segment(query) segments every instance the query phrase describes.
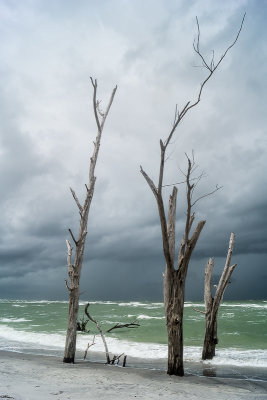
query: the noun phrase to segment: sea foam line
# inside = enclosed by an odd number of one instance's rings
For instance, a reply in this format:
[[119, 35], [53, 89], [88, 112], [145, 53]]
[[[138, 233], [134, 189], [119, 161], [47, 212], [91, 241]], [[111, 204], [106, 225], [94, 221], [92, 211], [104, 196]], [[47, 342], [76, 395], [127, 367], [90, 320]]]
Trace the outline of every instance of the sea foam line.
[[[43, 350], [56, 350], [63, 351], [65, 343], [65, 332], [55, 333], [50, 334], [37, 332], [21, 331], [15, 329], [4, 325], [0, 325], [0, 349], [5, 350], [11, 350], [22, 351], [29, 349], [40, 352]], [[230, 348], [218, 349], [214, 359], [205, 363], [213, 365], [219, 365], [256, 367], [267, 368], [267, 350], [246, 350]], [[123, 352], [129, 356], [153, 360], [167, 358], [167, 345], [153, 343], [133, 342], [126, 340], [120, 340], [115, 337], [106, 337], [110, 353], [117, 354]], [[198, 346], [185, 346], [184, 351], [184, 361], [200, 362], [202, 348]], [[92, 342], [92, 335], [78, 335], [77, 342], [77, 350], [84, 352], [89, 341]], [[100, 336], [96, 336], [96, 345], [89, 352], [103, 352], [103, 344]]]
[[5, 322], [3, 323], [10, 322], [14, 322], [12, 323], [17, 322], [15, 323], [20, 322], [29, 322], [33, 320], [22, 318], [7, 318], [3, 317], [5, 318], [0, 318], [0, 322]]

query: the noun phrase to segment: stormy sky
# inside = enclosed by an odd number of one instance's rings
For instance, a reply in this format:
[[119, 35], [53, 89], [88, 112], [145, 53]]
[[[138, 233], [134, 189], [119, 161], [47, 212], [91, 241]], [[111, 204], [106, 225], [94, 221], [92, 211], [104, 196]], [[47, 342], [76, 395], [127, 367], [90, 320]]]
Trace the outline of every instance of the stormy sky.
[[[206, 219], [206, 223], [190, 264], [186, 294], [187, 299], [198, 300], [203, 298], [204, 268], [209, 257], [215, 257], [214, 283], [224, 266], [230, 233], [235, 231], [236, 241], [232, 262], [238, 264], [224, 299], [262, 299], [267, 297], [267, 177], [266, 107], [267, 101], [267, 2], [248, 0], [167, 0], [52, 0], [0, 0], [0, 177], [1, 181], [0, 224], [0, 298], [68, 299], [64, 281], [67, 276], [65, 239], [69, 238], [68, 228], [78, 231], [79, 215], [69, 189], [70, 185], [82, 201], [85, 194], [89, 162], [96, 130], [92, 107], [92, 89], [89, 77], [98, 78], [99, 96], [104, 107], [114, 86], [118, 85], [116, 96], [106, 123], [96, 170], [97, 181], [89, 221], [81, 288], [83, 299], [122, 300], [162, 300], [162, 274], [164, 270], [160, 228], [155, 200], [140, 172], [140, 164], [153, 179], [157, 180], [159, 161], [159, 140], [166, 138], [171, 128], [176, 103], [179, 109], [196, 98], [200, 85], [207, 73], [193, 51], [192, 44], [196, 34], [196, 15], [201, 25], [201, 49], [209, 59], [214, 51], [217, 60], [236, 36], [243, 14], [247, 13], [245, 23], [240, 37], [206, 87], [200, 104], [188, 114], [177, 131], [170, 147], [164, 180], [166, 185], [182, 181], [186, 165], [185, 153], [194, 152], [199, 173], [206, 172], [198, 186], [196, 197], [212, 191], [218, 183], [223, 189], [195, 204], [196, 220]], [[177, 249], [181, 238], [185, 216], [185, 187], [179, 184], [177, 207]], [[166, 186], [163, 193], [167, 201], [172, 187]]]

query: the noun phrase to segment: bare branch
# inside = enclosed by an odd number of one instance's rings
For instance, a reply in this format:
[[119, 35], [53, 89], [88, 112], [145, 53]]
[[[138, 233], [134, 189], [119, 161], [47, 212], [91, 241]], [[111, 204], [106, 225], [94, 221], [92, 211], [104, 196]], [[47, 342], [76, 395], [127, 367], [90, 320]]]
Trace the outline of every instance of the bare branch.
[[196, 53], [198, 54], [202, 61], [203, 66], [209, 70], [211, 73], [212, 71], [212, 70], [201, 53], [200, 50], [200, 31], [199, 22], [197, 17], [196, 15], [196, 20], [198, 32], [197, 39], [197, 44], [195, 47], [195, 40], [193, 43], [193, 47]]
[[[197, 186], [203, 177], [205, 177], [205, 174], [203, 170], [200, 175], [195, 179], [196, 181], [193, 186], [191, 193], [193, 197], [193, 194]], [[190, 179], [190, 181], [192, 180], [194, 179]]]
[[178, 106], [176, 103], [175, 109], [175, 113], [174, 117], [173, 126], [175, 126], [175, 124], [178, 118], [179, 118], [179, 113]]
[[232, 265], [231, 267], [229, 267], [227, 275], [225, 281], [223, 288], [223, 293], [224, 293], [227, 287], [230, 282], [230, 278], [232, 274], [232, 273], [237, 265], [238, 264], [236, 264]]
[[201, 220], [203, 221], [199, 221], [192, 236], [189, 241], [188, 250], [191, 254], [196, 244], [200, 234], [206, 222], [205, 220]]
[[96, 178], [94, 176], [94, 172], [98, 155], [103, 128], [111, 106], [117, 89], [117, 86], [113, 89], [111, 94], [110, 99], [103, 117], [101, 123], [100, 123], [98, 115], [98, 109], [99, 102], [96, 98], [97, 90], [97, 81], [90, 78], [94, 89], [93, 100], [93, 106], [94, 110], [95, 118], [97, 125], [98, 131], [94, 145], [94, 150], [93, 155], [91, 158], [89, 172], [89, 182], [93, 185]]
[[216, 188], [212, 191], [202, 196], [201, 196], [198, 198], [192, 203], [192, 207], [200, 200], [213, 194], [222, 188], [224, 186], [220, 186], [220, 188], [217, 184], [216, 187]]
[[158, 182], [158, 186], [157, 190], [161, 195], [162, 190], [163, 178], [164, 172], [165, 154], [166, 147], [163, 143], [161, 139], [160, 142], [161, 154], [160, 167], [159, 178]]
[[140, 170], [142, 174], [146, 180], [153, 193], [156, 198], [157, 198], [158, 194], [157, 189], [153, 181], [152, 180], [146, 173], [143, 169], [141, 165], [140, 167]]
[[[167, 187], [174, 186], [186, 183], [188, 181], [184, 180], [186, 181], [175, 182], [177, 183], [163, 185], [162, 187]], [[195, 180], [199, 180], [199, 177], [195, 177], [197, 178], [190, 178], [190, 182]], [[205, 177], [204, 171], [201, 175], [202, 175], [201, 178], [204, 177]], [[187, 175], [183, 173], [185, 176]]]
[[95, 336], [94, 334], [93, 341], [91, 344], [89, 342], [85, 351], [84, 358], [84, 360], [85, 360], [87, 356], [88, 351], [91, 346], [95, 345]]
[[199, 310], [195, 308], [193, 308], [191, 309], [199, 313], [206, 315], [206, 312]]
[[[246, 14], [244, 14], [239, 30], [234, 41], [226, 50], [216, 65], [214, 65], [214, 51], [213, 54], [212, 61], [209, 65], [200, 51], [200, 32], [199, 23], [197, 17], [196, 17], [198, 33], [197, 39], [197, 43], [192, 45], [195, 51], [201, 59], [203, 63], [203, 65], [209, 72], [208, 76], [202, 81], [196, 100], [190, 105], [190, 101], [186, 103], [184, 107], [181, 112], [179, 112], [177, 106], [175, 112], [175, 121], [171, 130], [167, 138], [164, 143], [164, 152], [161, 146], [161, 165], [164, 158], [166, 149], [169, 144], [174, 133], [183, 118], [189, 110], [193, 108], [200, 102], [201, 98], [202, 92], [205, 86], [228, 52], [235, 44], [237, 41], [241, 32]], [[158, 189], [160, 189], [160, 185], [163, 181], [164, 161], [163, 163], [163, 167], [160, 168], [160, 174], [159, 185]]]
[[96, 97], [97, 89], [97, 79], [93, 80], [91, 76], [90, 79], [94, 90], [93, 97], [93, 106], [95, 118], [98, 129], [99, 132], [101, 129], [99, 120], [97, 112], [97, 101]]
[[105, 332], [109, 333], [113, 330], [115, 329], [128, 328], [136, 328], [140, 327], [140, 324], [134, 321], [137, 321], [135, 320], [129, 323], [122, 324], [118, 323], [116, 324]]
[[69, 227], [69, 232], [71, 236], [73, 241], [74, 241], [74, 242], [77, 247], [78, 242], [75, 238], [70, 228]]
[[[209, 72], [208, 76], [206, 78], [201, 84], [196, 101], [192, 104], [189, 107], [189, 103], [187, 103], [183, 110], [180, 114], [176, 127], [188, 111], [194, 107], [200, 102], [202, 93], [204, 87], [227, 54], [230, 49], [234, 46], [238, 39], [242, 29], [246, 13], [245, 13], [242, 20], [239, 30], [234, 41], [233, 42], [225, 51], [218, 62], [214, 66], [214, 60], [212, 57], [212, 61], [210, 65], [209, 65], [201, 53], [200, 50], [199, 46], [200, 34], [199, 24], [197, 19], [198, 34], [197, 45], [193, 44], [193, 47], [195, 51], [201, 59], [203, 63], [203, 65]], [[173, 132], [172, 133], [171, 131], [170, 136], [172, 136]], [[213, 68], [210, 67], [212, 66]]]
[[121, 355], [114, 355], [112, 361], [111, 359], [111, 363], [113, 366], [116, 360], [118, 365], [119, 364], [120, 358], [125, 354], [123, 353], [119, 354]]
[[83, 208], [80, 203], [73, 189], [70, 187], [70, 190], [75, 201], [79, 209], [81, 214], [82, 214], [83, 210]]
[[231, 233], [230, 237], [228, 250], [224, 269], [220, 278], [216, 292], [214, 300], [214, 310], [218, 309], [219, 305], [222, 300], [223, 295], [226, 288], [232, 272], [236, 265], [235, 264], [229, 276], [229, 274], [230, 264], [234, 245], [235, 235], [234, 233]]
[[100, 102], [102, 101], [97, 101], [96, 104], [96, 108], [101, 117], [104, 118], [105, 114], [105, 113], [101, 111], [99, 105], [100, 107]]
[[104, 116], [102, 120], [101, 126], [101, 130], [103, 130], [104, 124], [109, 112], [111, 106], [113, 102], [114, 97], [117, 90], [117, 85], [116, 85], [112, 92], [111, 97], [110, 95], [110, 99], [105, 112], [104, 111]]
[[216, 68], [217, 69], [221, 62], [225, 57], [228, 52], [236, 43], [240, 35], [241, 31], [243, 27], [244, 21], [246, 16], [246, 12], [245, 12], [242, 19], [240, 27], [235, 39], [232, 44], [228, 47], [221, 57], [219, 61], [214, 68], [213, 70], [214, 72]]

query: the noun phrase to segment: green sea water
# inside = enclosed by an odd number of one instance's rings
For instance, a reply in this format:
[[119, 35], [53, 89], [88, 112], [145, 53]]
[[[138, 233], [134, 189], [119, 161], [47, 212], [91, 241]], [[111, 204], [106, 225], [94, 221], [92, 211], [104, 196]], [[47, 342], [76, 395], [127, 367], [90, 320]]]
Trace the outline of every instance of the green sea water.
[[[68, 302], [51, 301], [0, 300], [0, 349], [15, 351], [22, 351], [49, 354], [62, 354], [64, 345], [67, 322]], [[96, 302], [92, 301], [89, 308], [91, 315], [101, 324], [104, 332], [117, 323], [128, 323], [135, 320], [140, 326], [135, 329], [117, 329], [107, 335], [109, 347], [114, 353], [123, 351], [134, 357], [141, 357], [154, 359], [167, 357], [167, 342], [163, 304], [150, 302]], [[267, 368], [267, 301], [247, 301], [243, 302], [224, 302], [220, 308], [218, 323], [218, 331], [219, 341], [216, 362], [222, 365], [254, 365], [260, 367]], [[204, 307], [203, 303], [189, 303], [185, 303], [184, 325], [185, 360], [196, 361], [200, 359], [205, 327], [205, 319], [203, 314], [196, 312], [194, 308], [203, 311]], [[98, 333], [95, 325], [91, 321], [86, 328], [90, 330], [89, 334], [79, 333], [77, 343], [78, 350], [82, 351], [86, 348], [88, 341], [92, 341], [93, 335]], [[103, 351], [101, 339], [97, 336], [96, 344], [91, 351]], [[86, 302], [80, 302], [80, 318], [82, 318]]]

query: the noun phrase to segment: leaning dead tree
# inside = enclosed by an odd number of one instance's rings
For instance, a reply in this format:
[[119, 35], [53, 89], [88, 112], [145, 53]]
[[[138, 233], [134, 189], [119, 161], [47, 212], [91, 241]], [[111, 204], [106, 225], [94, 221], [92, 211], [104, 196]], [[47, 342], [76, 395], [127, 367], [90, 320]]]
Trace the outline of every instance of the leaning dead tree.
[[104, 345], [106, 358], [107, 362], [107, 364], [110, 364], [111, 360], [110, 361], [110, 356], [107, 344], [104, 333], [103, 332], [101, 325], [99, 324], [97, 320], [96, 320], [89, 314], [88, 309], [90, 305], [89, 303], [88, 303], [85, 308], [85, 313], [89, 319], [90, 320], [94, 323], [95, 323], [100, 334]]
[[243, 26], [245, 16], [244, 14], [239, 30], [232, 44], [228, 47], [217, 61], [215, 62], [214, 51], [211, 60], [207, 60], [200, 48], [200, 30], [198, 19], [196, 19], [198, 33], [193, 45], [194, 51], [201, 61], [202, 66], [207, 70], [207, 76], [202, 82], [196, 98], [193, 102], [188, 101], [180, 111], [176, 107], [173, 125], [167, 137], [164, 141], [160, 139], [160, 159], [157, 185], [140, 166], [141, 172], [155, 197], [157, 205], [161, 228], [163, 249], [166, 265], [164, 276], [164, 297], [166, 321], [168, 340], [168, 374], [182, 376], [184, 375], [183, 358], [183, 320], [184, 298], [185, 284], [190, 258], [206, 221], [199, 221], [192, 234], [191, 233], [194, 220], [193, 206], [196, 202], [192, 203], [192, 195], [195, 185], [191, 184], [192, 162], [188, 158], [188, 170], [186, 175], [187, 193], [187, 211], [184, 232], [179, 251], [177, 267], [175, 267], [175, 229], [177, 188], [174, 184], [173, 190], [169, 202], [169, 211], [167, 220], [163, 199], [164, 177], [166, 154], [175, 132], [188, 112], [197, 106], [201, 100], [203, 89], [216, 71], [227, 54], [237, 41]]
[[65, 280], [67, 289], [69, 293], [69, 300], [68, 323], [65, 346], [65, 349], [63, 362], [70, 363], [74, 363], [76, 347], [77, 323], [79, 305], [80, 287], [80, 281], [87, 230], [88, 218], [91, 203], [93, 197], [96, 179], [94, 174], [98, 156], [103, 129], [107, 117], [117, 89], [117, 85], [112, 92], [107, 107], [105, 111], [100, 110], [100, 102], [97, 98], [97, 81], [90, 78], [93, 88], [93, 107], [95, 119], [97, 127], [97, 135], [94, 144], [94, 150], [90, 159], [89, 176], [88, 183], [85, 184], [86, 192], [85, 199], [83, 204], [80, 203], [73, 189], [71, 187], [70, 189], [79, 211], [80, 217], [80, 224], [78, 238], [76, 239], [70, 228], [69, 231], [75, 247], [74, 263], [72, 260], [72, 253], [73, 249], [69, 240], [66, 240], [67, 246], [67, 259], [69, 282]]
[[237, 264], [230, 266], [233, 249], [235, 236], [234, 233], [231, 233], [230, 238], [228, 251], [225, 266], [220, 278], [218, 285], [214, 285], [216, 289], [214, 297], [212, 295], [212, 274], [214, 265], [214, 261], [211, 257], [207, 264], [205, 271], [205, 289], [204, 293], [206, 326], [204, 343], [203, 347], [202, 358], [204, 360], [213, 358], [215, 354], [215, 348], [218, 343], [217, 328], [218, 310], [223, 298], [224, 293], [230, 281], [230, 278]]
[[[85, 308], [85, 313], [89, 320], [90, 320], [96, 325], [102, 339], [105, 350], [105, 354], [107, 362], [107, 364], [111, 364], [114, 365], [115, 363], [119, 363], [121, 357], [124, 356], [123, 363], [123, 367], [125, 367], [126, 363], [127, 356], [123, 352], [119, 355], [114, 355], [112, 359], [111, 357], [108, 348], [106, 340], [105, 335], [101, 326], [98, 321], [93, 318], [89, 313], [88, 308], [89, 310], [90, 303], [87, 303], [87, 304]], [[120, 324], [119, 322], [105, 332], [108, 333], [115, 329], [128, 328], [136, 328], [140, 326], [140, 324], [139, 324], [134, 321], [130, 323]], [[94, 337], [92, 345], [88, 344], [87, 350], [86, 348], [84, 359], [86, 358], [87, 352], [90, 347], [90, 346], [94, 345], [94, 341], [95, 337]]]

